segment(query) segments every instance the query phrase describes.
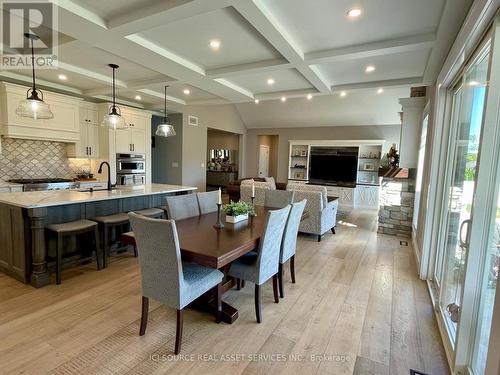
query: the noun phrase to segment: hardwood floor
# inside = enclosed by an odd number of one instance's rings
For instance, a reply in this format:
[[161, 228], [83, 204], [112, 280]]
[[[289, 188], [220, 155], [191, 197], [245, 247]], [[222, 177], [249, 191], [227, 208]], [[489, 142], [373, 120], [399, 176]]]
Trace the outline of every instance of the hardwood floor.
[[336, 235], [326, 234], [319, 244], [314, 236], [299, 236], [296, 260], [296, 284], [291, 284], [288, 264], [285, 273], [286, 297], [275, 305], [270, 281], [262, 287], [263, 323], [257, 324], [255, 320], [253, 285], [247, 284], [241, 291], [231, 290], [223, 299], [239, 309], [239, 318], [233, 325], [217, 324], [211, 315], [191, 309], [186, 310], [184, 316], [184, 332], [181, 357], [173, 358], [176, 317], [174, 310], [151, 301], [148, 327], [145, 336], [139, 336], [141, 297], [137, 260], [126, 254], [110, 258], [110, 265], [105, 271], [97, 272], [94, 264], [64, 272], [62, 285], [34, 289], [0, 273], [0, 374], [113, 374], [270, 374], [409, 374], [410, 367], [432, 375], [449, 373], [425, 283], [417, 278], [415, 264], [411, 248], [399, 246], [399, 238], [376, 234], [376, 213], [369, 211], [355, 211], [345, 221], [338, 224]]

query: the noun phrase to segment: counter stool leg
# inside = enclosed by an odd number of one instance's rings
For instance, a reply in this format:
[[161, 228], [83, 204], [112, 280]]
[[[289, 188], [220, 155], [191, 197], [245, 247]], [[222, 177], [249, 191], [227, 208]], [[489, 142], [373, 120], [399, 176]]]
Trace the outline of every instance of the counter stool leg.
[[58, 234], [57, 237], [56, 252], [57, 250], [56, 259], [56, 283], [57, 285], [61, 284], [61, 279], [62, 261], [62, 257], [63, 245], [62, 236]]
[[103, 264], [103, 268], [107, 268], [108, 264], [108, 260], [109, 252], [110, 250], [108, 245], [109, 241], [109, 227], [108, 229], [107, 225], [104, 225], [103, 231], [104, 241], [104, 246], [103, 244], [104, 249]]
[[99, 243], [100, 243], [99, 238], [99, 233], [98, 228], [96, 225], [95, 227], [93, 236], [96, 254], [96, 258], [97, 268], [99, 270], [101, 270], [101, 264], [100, 255], [101, 251]]

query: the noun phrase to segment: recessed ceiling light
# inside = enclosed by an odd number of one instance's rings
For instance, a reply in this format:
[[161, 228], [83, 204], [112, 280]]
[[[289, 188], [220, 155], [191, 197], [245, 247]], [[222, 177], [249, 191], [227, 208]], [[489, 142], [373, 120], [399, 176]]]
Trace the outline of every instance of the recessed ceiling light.
[[59, 74], [58, 77], [60, 80], [67, 80], [67, 76], [63, 74]]
[[362, 13], [361, 9], [359, 8], [353, 8], [349, 10], [348, 9], [347, 15], [352, 18], [356, 18], [360, 16]]
[[283, 102], [286, 102], [287, 98], [284, 96], [282, 96], [280, 100]]
[[374, 71], [375, 71], [375, 67], [372, 65], [370, 65], [366, 67], [365, 72], [370, 73]]
[[470, 86], [478, 86], [480, 83], [478, 81], [472, 80], [473, 81], [469, 81], [468, 84]]
[[259, 102], [259, 99], [256, 99], [254, 100], [255, 104], [259, 104], [260, 100]]
[[142, 100], [142, 97], [140, 95], [136, 95], [135, 98], [137, 100]]
[[275, 82], [276, 81], [272, 78], [270, 78], [267, 80], [267, 84], [269, 85], [273, 85]]
[[190, 90], [188, 89], [184, 89], [183, 92], [185, 95], [189, 95], [190, 94]]
[[340, 94], [341, 97], [345, 97], [347, 95], [346, 91], [341, 91]]
[[221, 44], [219, 40], [212, 40], [209, 42], [209, 46], [214, 50], [218, 50], [219, 49]]
[[312, 94], [308, 94], [307, 97], [308, 100], [310, 100], [314, 97], [313, 96]]
[[377, 91], [378, 94], [382, 94], [384, 91], [384, 89], [383, 88], [379, 88]]

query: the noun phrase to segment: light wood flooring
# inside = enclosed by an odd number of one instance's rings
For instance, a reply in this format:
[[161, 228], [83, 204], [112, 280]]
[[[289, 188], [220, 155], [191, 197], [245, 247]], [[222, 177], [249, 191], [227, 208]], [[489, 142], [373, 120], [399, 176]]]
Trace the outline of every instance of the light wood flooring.
[[383, 374], [405, 375], [412, 368], [432, 375], [449, 373], [425, 283], [418, 279], [411, 247], [399, 246], [399, 238], [376, 234], [376, 212], [355, 211], [337, 227], [337, 235], [327, 234], [319, 244], [314, 237], [299, 236], [296, 262], [297, 284], [291, 284], [287, 267], [284, 299], [275, 305], [272, 295], [272, 282], [263, 287], [263, 323], [257, 324], [255, 319], [252, 283], [240, 291], [232, 290], [223, 299], [239, 309], [239, 319], [232, 325], [215, 323], [212, 315], [191, 309], [185, 312], [182, 357], [174, 359], [172, 353], [175, 334], [175, 311], [152, 301], [150, 305], [150, 319], [145, 337], [139, 337], [140, 299], [140, 277], [136, 259], [127, 254], [114, 257], [106, 270], [97, 273], [94, 263], [63, 273], [63, 285], [34, 289], [0, 273], [0, 374], [206, 374]]

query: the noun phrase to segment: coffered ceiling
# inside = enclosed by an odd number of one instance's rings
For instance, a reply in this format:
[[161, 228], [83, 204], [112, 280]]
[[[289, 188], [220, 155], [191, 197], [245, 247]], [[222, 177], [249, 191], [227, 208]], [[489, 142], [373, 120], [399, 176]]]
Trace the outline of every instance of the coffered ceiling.
[[[313, 0], [116, 0], [56, 0], [59, 21], [57, 27], [60, 37], [58, 70], [40, 69], [38, 75], [43, 85], [97, 99], [108, 100], [111, 92], [109, 62], [118, 64], [117, 96], [124, 102], [149, 109], [160, 109], [163, 104], [163, 86], [168, 85], [167, 95], [174, 107], [190, 104], [250, 103], [257, 99], [264, 101], [278, 100], [283, 97], [295, 98], [308, 95], [335, 95], [342, 91], [397, 87], [432, 84], [472, 0]], [[0, 78], [23, 82], [29, 80], [31, 72], [22, 70], [0, 71]], [[359, 18], [348, 17], [347, 12], [355, 7], [361, 10]], [[371, 73], [365, 71], [368, 66], [375, 68]], [[217, 49], [210, 42], [219, 42]], [[64, 73], [66, 80], [58, 79]]]

